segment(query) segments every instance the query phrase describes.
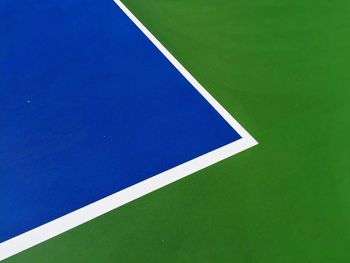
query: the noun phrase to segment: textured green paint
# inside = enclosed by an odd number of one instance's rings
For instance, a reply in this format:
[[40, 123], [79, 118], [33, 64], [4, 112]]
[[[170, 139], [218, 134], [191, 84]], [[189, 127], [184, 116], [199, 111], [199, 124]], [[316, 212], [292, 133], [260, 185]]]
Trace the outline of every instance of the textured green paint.
[[124, 0], [126, 4], [141, 20], [189, 70], [259, 142], [258, 146], [155, 192], [12, 258], [5, 262], [53, 262], [139, 262], [143, 263], [170, 262], [234, 262], [299, 263], [308, 262], [327, 263], [350, 262], [350, 146], [348, 138], [350, 127], [350, 1], [231, 0]]

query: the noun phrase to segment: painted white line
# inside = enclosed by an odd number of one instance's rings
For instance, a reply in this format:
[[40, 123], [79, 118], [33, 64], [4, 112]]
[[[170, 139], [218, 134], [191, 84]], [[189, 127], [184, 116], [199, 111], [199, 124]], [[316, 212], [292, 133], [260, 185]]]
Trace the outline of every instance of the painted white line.
[[256, 145], [257, 143], [253, 137], [223, 108], [209, 93], [178, 61], [156, 38], [130, 11], [120, 0], [113, 0], [122, 10], [134, 23], [151, 41], [162, 53], [176, 68], [196, 89], [220, 114], [240, 135], [244, 138], [251, 140], [252, 146]]
[[52, 221], [4, 242], [0, 244], [0, 260], [5, 259], [22, 251], [38, 244], [71, 229], [95, 218], [125, 204], [182, 178], [240, 152], [257, 144], [256, 140], [208, 93], [194, 78], [146, 28], [126, 7], [120, 0], [113, 0], [135, 24], [153, 43], [179, 71], [199, 92], [241, 136], [242, 138], [234, 142], [182, 164], [134, 185], [109, 196]]

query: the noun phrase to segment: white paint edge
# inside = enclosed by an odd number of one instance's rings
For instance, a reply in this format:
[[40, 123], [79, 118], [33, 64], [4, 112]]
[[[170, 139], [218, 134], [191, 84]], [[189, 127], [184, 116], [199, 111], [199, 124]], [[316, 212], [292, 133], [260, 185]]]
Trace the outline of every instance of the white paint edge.
[[0, 260], [3, 260], [20, 252], [36, 245], [69, 230], [93, 219], [125, 204], [149, 193], [220, 161], [256, 145], [257, 141], [208, 93], [199, 83], [171, 54], [153, 35], [127, 8], [120, 0], [113, 0], [121, 9], [167, 58], [178, 70], [198, 91], [241, 136], [242, 138], [234, 142], [175, 167], [134, 185], [109, 196], [54, 220], [41, 226], [31, 230], [4, 242], [0, 243]]

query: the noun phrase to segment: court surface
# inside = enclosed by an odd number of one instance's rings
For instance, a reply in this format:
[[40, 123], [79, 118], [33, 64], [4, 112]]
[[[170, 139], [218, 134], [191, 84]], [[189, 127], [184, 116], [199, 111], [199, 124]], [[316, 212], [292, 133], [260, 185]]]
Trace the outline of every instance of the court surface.
[[[350, 262], [350, 176], [348, 132], [350, 128], [350, 86], [349, 70], [350, 66], [349, 1], [328, 1], [222, 0], [214, 1], [192, 0], [124, 0], [123, 2], [152, 33], [239, 123], [257, 139], [259, 145], [175, 182], [63, 233], [4, 261], [8, 263], [37, 262], [102, 262], [183, 263], [204, 262], [267, 263], [275, 262], [336, 263]], [[13, 22], [2, 23], [10, 13], [9, 5], [15, 1], [0, 1], [0, 43], [7, 43], [4, 32]], [[62, 18], [67, 11], [56, 7], [56, 17]], [[1, 45], [0, 62], [8, 54]], [[117, 7], [105, 0], [103, 4], [117, 11]], [[15, 21], [25, 26], [26, 22], [16, 15]], [[27, 0], [27, 9], [37, 2]], [[48, 1], [56, 6], [63, 1]], [[1, 124], [1, 132], [10, 128]], [[0, 161], [1, 168], [4, 158], [1, 150]], [[4, 77], [4, 73], [0, 78], [2, 91]], [[1, 98], [1, 106], [5, 103], [9, 100]], [[22, 100], [37, 101], [34, 97]], [[190, 85], [190, 89], [198, 90], [196, 86]], [[97, 24], [104, 22], [93, 20]]]
[[5, 52], [1, 64], [3, 75], [0, 93], [2, 127], [0, 132], [1, 156], [0, 208], [1, 212], [0, 251], [5, 257], [37, 244], [202, 168], [254, 145], [255, 141], [191, 76], [132, 15], [122, 4], [111, 1], [65, 1], [22, 1], [3, 5], [3, 19], [6, 24], [2, 46]]

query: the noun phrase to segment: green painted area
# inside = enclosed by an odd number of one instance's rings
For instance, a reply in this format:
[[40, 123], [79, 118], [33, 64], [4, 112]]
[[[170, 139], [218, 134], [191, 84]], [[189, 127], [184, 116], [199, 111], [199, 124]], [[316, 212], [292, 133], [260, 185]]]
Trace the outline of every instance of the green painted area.
[[185, 262], [287, 263], [304, 262], [331, 263], [350, 262], [350, 146], [348, 138], [350, 134], [350, 1], [341, 1], [212, 0], [124, 0], [126, 4], [133, 12], [238, 121], [259, 141], [260, 145], [164, 188], [5, 261], [9, 263], [32, 262], [143, 262]]

